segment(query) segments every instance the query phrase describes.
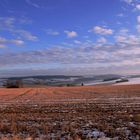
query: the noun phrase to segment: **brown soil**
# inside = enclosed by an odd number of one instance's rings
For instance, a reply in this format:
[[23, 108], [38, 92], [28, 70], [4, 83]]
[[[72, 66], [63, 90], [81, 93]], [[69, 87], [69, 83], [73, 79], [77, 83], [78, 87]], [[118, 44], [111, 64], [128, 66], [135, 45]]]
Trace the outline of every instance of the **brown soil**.
[[94, 140], [98, 139], [99, 140], [140, 140], [140, 85], [126, 85], [124, 86], [94, 86], [72, 87], [57, 87], [35, 88], [6, 89], [2, 88], [0, 90], [0, 139], [11, 139], [15, 140], [28, 139], [34, 139], [47, 140], [51, 139], [74, 140], [79, 140], [83, 139]]

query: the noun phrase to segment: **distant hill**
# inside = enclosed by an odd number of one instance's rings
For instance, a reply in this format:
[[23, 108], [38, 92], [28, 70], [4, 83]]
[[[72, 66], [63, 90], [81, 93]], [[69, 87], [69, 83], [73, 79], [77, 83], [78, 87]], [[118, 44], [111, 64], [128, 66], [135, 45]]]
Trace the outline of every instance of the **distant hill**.
[[94, 83], [93, 84], [97, 82], [102, 82], [111, 81], [119, 79], [123, 77], [122, 75], [110, 74], [106, 74], [104, 75], [97, 75], [81, 76], [74, 76], [58, 75], [42, 75], [32, 76], [16, 77], [11, 77], [3, 79], [0, 79], [0, 85], [2, 86], [5, 82], [7, 80], [22, 80], [23, 84], [26, 85], [37, 85], [56, 86], [73, 85], [81, 85], [83, 84], [88, 85], [90, 82], [90, 84]]
[[105, 74], [103, 75], [96, 75], [80, 76], [76, 76], [58, 75], [42, 75], [32, 76], [16, 77], [0, 78], [0, 87], [1, 87], [5, 84], [7, 80], [22, 80], [23, 85], [30, 86], [42, 85], [45, 86], [69, 86], [84, 85], [88, 85], [103, 84], [107, 84], [105, 83], [111, 84], [115, 83], [115, 81], [122, 79], [126, 79], [126, 80], [130, 78], [135, 78], [140, 77], [140, 75], [130, 75], [126, 76], [114, 74]]
[[15, 79], [13, 80], [20, 79], [27, 79], [31, 78], [40, 79], [68, 79], [72, 77], [79, 78], [77, 77], [82, 77], [80, 76], [72, 76], [58, 75], [39, 75], [35, 76], [31, 76], [17, 77], [10, 77], [6, 79]]

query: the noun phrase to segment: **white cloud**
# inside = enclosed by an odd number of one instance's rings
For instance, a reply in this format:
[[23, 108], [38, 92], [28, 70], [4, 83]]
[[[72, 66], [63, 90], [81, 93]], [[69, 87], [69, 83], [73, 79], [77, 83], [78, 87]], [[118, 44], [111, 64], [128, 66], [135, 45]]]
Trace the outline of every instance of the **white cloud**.
[[53, 29], [49, 29], [45, 31], [47, 32], [46, 33], [49, 35], [51, 35], [56, 36], [60, 34], [59, 32], [55, 31], [51, 30]]
[[24, 41], [23, 41], [19, 39], [8, 39], [1, 37], [0, 38], [0, 44], [1, 46], [5, 46], [5, 44], [13, 44], [19, 46], [24, 44]]
[[66, 33], [68, 38], [78, 37], [76, 36], [78, 36], [77, 32], [73, 31], [64, 31], [64, 33]]
[[116, 16], [120, 17], [124, 17], [124, 15], [125, 14], [121, 13]]
[[[128, 68], [133, 65], [135, 70], [135, 68], [139, 69], [140, 60], [139, 55], [140, 57], [140, 47], [139, 49], [140, 42], [140, 38], [137, 37], [133, 35], [129, 35], [124, 38], [120, 39], [122, 42], [134, 44], [130, 46], [130, 44], [125, 44], [125, 47], [122, 47], [119, 45], [124, 43], [115, 42], [114, 44], [111, 44], [112, 47], [110, 49], [110, 45], [104, 45], [103, 46], [106, 46], [101, 48], [96, 48], [97, 44], [96, 44], [92, 42], [82, 42], [82, 44], [76, 44], [75, 46], [71, 47], [66, 47], [63, 45], [56, 46], [45, 49], [32, 51], [29, 51], [25, 53], [22, 52], [18, 53], [6, 53], [6, 52], [1, 55], [0, 56], [0, 67], [4, 69], [4, 73], [7, 66], [7, 71], [12, 65], [12, 69], [14, 66], [17, 67], [22, 65], [33, 66], [38, 67], [45, 71], [45, 68], [50, 69], [50, 71], [54, 74], [58, 73], [65, 74], [66, 68], [70, 69], [68, 74], [75, 74], [75, 73], [79, 68], [79, 75], [82, 71], [84, 73], [88, 73], [89, 71], [87, 70], [91, 69], [90, 73], [94, 71], [92, 70], [99, 69], [96, 71], [98, 74], [98, 71], [102, 70], [102, 72], [108, 71], [112, 72], [110, 68], [114, 68], [114, 72], [119, 67], [124, 70], [125, 66], [128, 66]], [[53, 67], [51, 67], [51, 64], [59, 64], [59, 66], [57, 67], [55, 72], [52, 72]], [[49, 68], [43, 66], [50, 66]], [[107, 69], [106, 68], [106, 67], [111, 67]], [[131, 42], [127, 42], [125, 41], [130, 41]], [[30, 68], [30, 72], [32, 71]]]
[[9, 28], [7, 29], [13, 28], [15, 22], [15, 18], [11, 17], [0, 17], [0, 25], [1, 29], [4, 28]]
[[30, 0], [26, 0], [26, 2], [27, 4], [32, 6], [36, 8], [40, 8], [40, 6], [32, 1]]
[[37, 41], [38, 39], [38, 37], [34, 35], [32, 35], [32, 33], [28, 31], [24, 30], [15, 30], [16, 34], [17, 33], [23, 38], [30, 41]]
[[125, 44], [126, 47], [126, 45], [129, 46], [127, 45], [131, 46], [136, 45], [140, 45], [140, 37], [135, 35], [117, 35], [119, 36], [115, 36], [116, 42], [117, 43], [121, 43], [121, 45]]
[[128, 4], [131, 4], [133, 1], [134, 0], [122, 0]]
[[91, 30], [89, 31], [92, 32], [103, 35], [109, 35], [113, 34], [113, 30], [111, 29], [106, 28], [98, 26], [96, 26]]
[[137, 4], [136, 7], [137, 10], [140, 10], [140, 4]]
[[139, 33], [140, 33], [140, 25], [137, 25], [136, 28]]
[[77, 40], [74, 40], [74, 43], [77, 44], [81, 44], [81, 41]]
[[118, 35], [120, 36], [116, 36], [115, 38], [117, 43], [122, 43], [126, 42], [126, 37], [124, 36]]
[[6, 41], [6, 39], [2, 37], [0, 37], [0, 43], [5, 43]]
[[120, 34], [126, 34], [130, 31], [128, 29], [124, 28], [120, 30], [119, 33]]
[[30, 21], [24, 18], [26, 17], [23, 18], [24, 22], [22, 21], [20, 20], [22, 19], [16, 19], [12, 17], [8, 17], [6, 18], [0, 17], [0, 30], [8, 31], [9, 32], [16, 35], [18, 37], [22, 37], [24, 39], [31, 41], [37, 41], [38, 39], [39, 38], [35, 35], [34, 35], [29, 31], [19, 28], [16, 27], [17, 23], [19, 25], [24, 24], [28, 24], [26, 23]]
[[0, 44], [0, 50], [2, 48], [6, 48], [6, 46], [2, 44]]
[[23, 45], [24, 43], [24, 41], [18, 39], [16, 40], [11, 40], [10, 42], [16, 45]]
[[30, 25], [34, 22], [32, 20], [24, 16], [22, 16], [22, 17], [18, 19], [19, 24], [25, 24], [26, 25], [30, 24]]
[[140, 16], [137, 16], [137, 22], [140, 23]]
[[132, 56], [137, 55], [139, 55], [140, 53], [140, 48], [138, 47], [133, 47], [135, 48], [125, 49], [127, 50], [123, 49], [118, 50], [112, 54], [115, 54], [113, 55], [120, 56], [125, 56], [134, 55]]
[[[91, 65], [96, 67], [100, 66], [123, 65], [122, 62], [125, 60], [129, 61], [129, 59], [132, 63], [132, 59], [136, 59], [139, 58], [140, 53], [140, 49], [138, 46], [134, 46], [130, 48], [118, 48], [111, 51], [108, 51], [108, 48], [98, 49], [93, 46], [94, 45], [86, 46], [81, 46], [80, 44], [80, 47], [76, 47], [68, 48], [60, 46], [59, 47], [49, 48], [45, 50], [39, 50], [27, 52], [26, 54], [24, 53], [12, 53], [4, 54], [0, 56], [0, 66], [10, 65], [17, 64], [15, 65], [22, 64], [44, 64], [57, 63], [71, 66], [72, 65], [76, 65], [77, 67], [81, 65], [83, 66], [86, 64]], [[114, 45], [113, 49], [115, 47]], [[133, 62], [134, 64], [136, 63], [134, 62]]]
[[103, 44], [107, 42], [107, 41], [104, 37], [100, 37], [102, 38], [97, 39], [97, 42]]

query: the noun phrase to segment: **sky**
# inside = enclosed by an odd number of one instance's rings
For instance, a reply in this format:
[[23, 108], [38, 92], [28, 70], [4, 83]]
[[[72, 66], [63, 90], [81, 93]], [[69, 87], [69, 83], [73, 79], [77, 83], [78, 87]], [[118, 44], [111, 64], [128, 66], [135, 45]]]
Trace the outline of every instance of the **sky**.
[[16, 76], [39, 75], [81, 75], [114, 74], [140, 74], [140, 0], [0, 0], [0, 77]]

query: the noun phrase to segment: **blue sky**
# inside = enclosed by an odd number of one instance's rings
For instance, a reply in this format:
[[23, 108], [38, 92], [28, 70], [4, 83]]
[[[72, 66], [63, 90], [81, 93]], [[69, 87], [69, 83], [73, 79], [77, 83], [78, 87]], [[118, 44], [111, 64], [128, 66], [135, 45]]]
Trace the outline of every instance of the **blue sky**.
[[76, 75], [101, 74], [110, 73], [127, 74], [131, 73], [133, 74], [140, 73], [140, 0], [1, 0], [0, 3], [0, 77], [9, 76], [38, 75], [36, 74], [53, 74]]

